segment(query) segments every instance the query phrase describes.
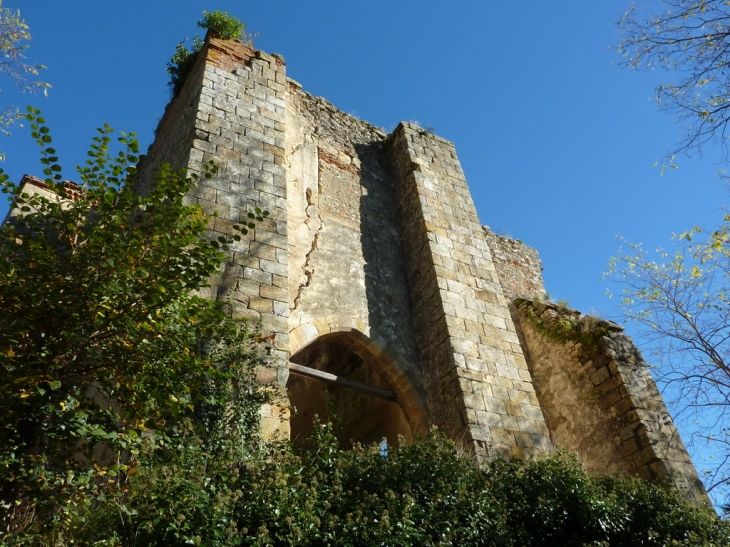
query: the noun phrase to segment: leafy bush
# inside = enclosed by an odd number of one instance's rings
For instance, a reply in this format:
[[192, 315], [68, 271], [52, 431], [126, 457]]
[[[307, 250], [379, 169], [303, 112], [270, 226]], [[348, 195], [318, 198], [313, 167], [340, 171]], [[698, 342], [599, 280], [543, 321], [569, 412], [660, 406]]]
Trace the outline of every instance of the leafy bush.
[[[255, 437], [259, 409], [265, 395], [254, 388], [249, 369], [259, 361], [252, 336], [240, 324], [230, 320], [223, 305], [194, 295], [220, 266], [223, 248], [239, 235], [214, 241], [205, 240], [207, 218], [197, 206], [185, 206], [182, 201], [199, 176], [172, 172], [162, 165], [148, 197], [137, 196], [133, 187], [138, 146], [133, 134], [120, 137], [121, 150], [113, 158], [110, 153], [110, 128], [101, 129], [90, 150], [87, 165], [79, 169], [80, 188], [65, 183], [48, 128], [37, 110], [30, 109], [27, 119], [41, 149], [45, 185], [51, 197], [24, 190], [0, 174], [0, 188], [9, 195], [17, 213], [0, 230], [0, 458], [0, 544], [51, 542], [60, 545], [87, 527], [88, 512], [110, 506], [119, 511], [127, 497], [128, 481], [148, 456], [167, 446], [185, 446], [193, 433], [204, 451], [231, 452], [232, 446], [213, 443], [211, 435], [224, 428], [238, 439]], [[202, 176], [210, 177], [216, 170], [209, 166]]]
[[[191, 70], [204, 41], [197, 35], [192, 39], [190, 49], [185, 46], [186, 40], [177, 44], [175, 52], [165, 68], [170, 76], [169, 85], [172, 89], [173, 96], [177, 95]], [[203, 11], [203, 18], [197, 22], [199, 27], [206, 29], [212, 37], [228, 40], [241, 39], [245, 38], [252, 39], [245, 32], [246, 25], [237, 18], [232, 16], [227, 12], [217, 10], [213, 12]]]
[[692, 506], [670, 485], [656, 486], [635, 478], [588, 475], [574, 458], [560, 453], [525, 463], [495, 461], [486, 470], [489, 482], [489, 488], [506, 515], [513, 545], [546, 546], [582, 546], [586, 545], [635, 546], [720, 546], [730, 544], [730, 526], [728, 522], [719, 520], [711, 510]]
[[244, 34], [246, 25], [237, 18], [232, 16], [227, 12], [217, 10], [213, 12], [203, 11], [203, 19], [198, 21], [198, 26], [206, 30], [214, 37], [226, 40], [240, 39]]
[[287, 446], [251, 449], [237, 459], [200, 450], [197, 443], [182, 444], [151, 457], [129, 481], [129, 495], [124, 499], [128, 528], [125, 536], [118, 516], [97, 514], [88, 528], [98, 532], [84, 539], [91, 542], [107, 538], [112, 530], [119, 545], [152, 545], [347, 546], [378, 545], [397, 546], [483, 546], [506, 547], [531, 546], [724, 546], [730, 544], [730, 526], [709, 511], [688, 505], [671, 487], [656, 487], [636, 479], [588, 476], [575, 459], [558, 453], [526, 463], [495, 461], [481, 471], [468, 459], [457, 457], [452, 443], [436, 431], [417, 443], [389, 448], [385, 456], [377, 445], [341, 451], [328, 423], [317, 426], [309, 445], [299, 451]]

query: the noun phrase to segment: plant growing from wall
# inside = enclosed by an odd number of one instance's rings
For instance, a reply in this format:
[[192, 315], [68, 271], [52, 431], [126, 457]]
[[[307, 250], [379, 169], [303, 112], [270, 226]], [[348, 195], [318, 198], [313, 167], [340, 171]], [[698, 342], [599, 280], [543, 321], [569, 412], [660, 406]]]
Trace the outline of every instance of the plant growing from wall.
[[538, 330], [542, 335], [561, 343], [572, 342], [580, 344], [582, 351], [587, 352], [598, 351], [601, 337], [608, 334], [610, 330], [607, 323], [589, 316], [578, 317], [575, 312], [567, 308], [567, 303], [536, 302], [520, 299], [515, 301], [518, 312]]
[[204, 42], [197, 34], [192, 40], [190, 50], [185, 45], [186, 40], [177, 44], [175, 51], [171, 59], [167, 64], [166, 69], [170, 77], [168, 84], [172, 89], [173, 96], [177, 95], [181, 89], [196, 60], [198, 52], [202, 49]]
[[203, 19], [198, 21], [198, 26], [208, 31], [212, 37], [228, 40], [240, 39], [244, 36], [246, 25], [239, 19], [230, 15], [229, 13], [218, 10], [212, 12], [203, 11]]
[[[172, 89], [173, 96], [177, 95], [183, 85], [195, 62], [198, 52], [202, 49], [204, 42], [197, 34], [191, 41], [190, 50], [186, 45], [187, 39], [177, 44], [175, 52], [165, 68], [170, 76], [169, 85]], [[245, 39], [251, 43], [251, 37], [245, 34], [246, 25], [239, 19], [232, 16], [227, 12], [217, 10], [213, 12], [203, 11], [203, 18], [197, 22], [199, 27], [205, 29], [211, 37], [227, 40]]]

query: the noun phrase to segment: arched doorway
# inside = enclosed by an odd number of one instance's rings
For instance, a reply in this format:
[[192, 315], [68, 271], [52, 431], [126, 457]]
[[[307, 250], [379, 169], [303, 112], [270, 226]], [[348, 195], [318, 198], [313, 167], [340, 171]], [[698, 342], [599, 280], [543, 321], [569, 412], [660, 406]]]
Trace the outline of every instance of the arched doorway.
[[292, 442], [302, 443], [311, 433], [315, 414], [323, 421], [333, 423], [333, 431], [343, 449], [349, 448], [355, 443], [376, 443], [385, 438], [390, 446], [397, 446], [403, 438], [407, 443], [413, 439], [413, 435], [426, 432], [425, 415], [420, 397], [396, 363], [380, 345], [355, 328], [344, 326], [342, 320], [318, 321], [318, 325], [304, 325], [291, 333], [292, 349], [290, 372], [287, 389], [292, 411], [290, 422]]
[[[413, 434], [403, 411], [398, 403], [379, 396], [296, 374], [290, 374], [287, 389], [293, 412], [290, 423], [292, 439], [296, 444], [310, 436], [315, 415], [333, 424], [333, 431], [343, 449], [351, 448], [354, 443], [367, 444], [387, 439], [388, 445], [397, 446], [401, 436], [411, 442]], [[377, 371], [367, 366], [364, 360], [342, 343], [335, 341], [318, 341], [308, 346], [291, 358], [292, 362], [367, 386], [373, 386], [389, 390], [388, 385]]]

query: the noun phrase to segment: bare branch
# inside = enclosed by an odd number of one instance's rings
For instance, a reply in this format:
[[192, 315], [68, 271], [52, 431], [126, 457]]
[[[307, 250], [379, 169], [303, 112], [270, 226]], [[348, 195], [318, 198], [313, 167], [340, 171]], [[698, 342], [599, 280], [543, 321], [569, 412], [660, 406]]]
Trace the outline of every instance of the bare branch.
[[642, 69], [660, 68], [677, 73], [676, 81], [658, 86], [655, 91], [657, 100], [662, 109], [678, 117], [682, 128], [682, 138], [671, 154], [698, 152], [708, 143], [719, 142], [727, 160], [730, 149], [726, 134], [730, 120], [728, 109], [730, 104], [730, 6], [724, 0], [661, 0], [665, 10], [658, 13], [632, 5], [618, 24], [622, 36], [617, 49], [626, 59], [623, 64], [629, 68]]
[[677, 237], [671, 251], [659, 249], [656, 254], [647, 252], [639, 245], [631, 245], [617, 258], [611, 260], [609, 275], [622, 287], [622, 310], [624, 315], [639, 325], [648, 359], [656, 362], [655, 374], [669, 402], [677, 412], [677, 418], [691, 434], [688, 444], [691, 451], [709, 445], [717, 461], [707, 471], [708, 489], [727, 497], [730, 493], [730, 440], [726, 426], [730, 412], [730, 251], [730, 218], [726, 218], [718, 230], [709, 232], [698, 229]]

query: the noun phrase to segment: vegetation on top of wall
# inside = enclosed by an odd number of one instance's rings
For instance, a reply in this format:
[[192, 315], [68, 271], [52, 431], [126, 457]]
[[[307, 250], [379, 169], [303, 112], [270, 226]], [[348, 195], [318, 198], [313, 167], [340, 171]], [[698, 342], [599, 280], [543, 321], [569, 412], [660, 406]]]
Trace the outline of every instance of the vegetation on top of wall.
[[202, 49], [204, 42], [197, 34], [192, 40], [190, 50], [186, 46], [186, 40], [177, 44], [175, 52], [166, 66], [166, 70], [170, 77], [168, 84], [172, 90], [172, 95], [176, 96], [182, 88], [185, 81], [192, 69], [198, 53]]
[[[168, 85], [172, 88], [172, 95], [176, 96], [182, 87], [194, 64], [198, 54], [205, 42], [197, 35], [191, 40], [190, 49], [186, 45], [187, 39], [177, 44], [175, 52], [165, 68], [170, 77]], [[203, 18], [198, 21], [198, 26], [206, 30], [211, 37], [227, 40], [242, 39], [252, 44], [252, 36], [245, 34], [246, 24], [227, 12], [217, 10], [213, 12], [203, 11]]]
[[622, 327], [591, 316], [582, 316], [579, 312], [570, 309], [562, 302], [557, 303], [532, 301], [523, 299], [516, 299], [515, 304], [521, 316], [533, 325], [542, 335], [562, 343], [573, 342], [580, 345], [583, 351], [595, 351], [599, 349], [600, 340], [610, 332]]
[[244, 35], [246, 24], [239, 19], [230, 15], [228, 12], [223, 12], [219, 10], [212, 12], [208, 12], [203, 10], [203, 19], [199, 20], [197, 24], [201, 28], [205, 29], [210, 33], [212, 37], [229, 40], [241, 39]]

